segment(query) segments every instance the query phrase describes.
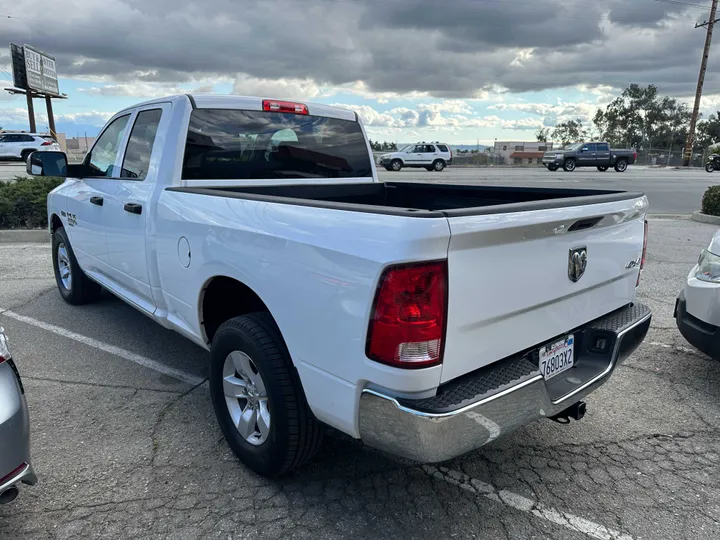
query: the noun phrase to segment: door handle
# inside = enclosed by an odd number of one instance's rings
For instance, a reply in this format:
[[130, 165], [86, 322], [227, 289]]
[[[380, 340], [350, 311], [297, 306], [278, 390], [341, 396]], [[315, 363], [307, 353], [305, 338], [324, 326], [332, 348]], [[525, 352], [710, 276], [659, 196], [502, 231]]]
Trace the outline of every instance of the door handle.
[[130, 213], [136, 214], [139, 215], [142, 213], [142, 205], [135, 203], [125, 203], [124, 208], [124, 210]]
[[98, 206], [103, 206], [104, 202], [104, 201], [103, 197], [97, 196], [94, 196], [90, 197], [90, 203], [91, 203]]

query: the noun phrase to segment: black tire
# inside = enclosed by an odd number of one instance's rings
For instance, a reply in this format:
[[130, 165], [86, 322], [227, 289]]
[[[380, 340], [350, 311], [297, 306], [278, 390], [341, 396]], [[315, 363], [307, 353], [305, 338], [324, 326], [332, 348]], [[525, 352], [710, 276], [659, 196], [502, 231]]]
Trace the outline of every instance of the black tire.
[[388, 171], [392, 171], [392, 168], [389, 166], [384, 166], [384, 168]]
[[573, 158], [569, 158], [564, 161], [563, 166], [564, 171], [569, 172], [570, 172], [574, 171], [576, 167], [576, 163], [574, 159]]
[[435, 169], [431, 166], [429, 166], [424, 168], [428, 171], [432, 171]]
[[[100, 294], [101, 290], [101, 286], [87, 277], [81, 269], [75, 257], [67, 235], [63, 227], [59, 227], [55, 231], [52, 238], [52, 253], [54, 273], [59, 292], [65, 301], [73, 305], [81, 305], [94, 301]], [[69, 283], [69, 287], [64, 284], [60, 274], [60, 270], [58, 256], [58, 252], [62, 245], [65, 247], [65, 251], [67, 255], [67, 264], [70, 270], [71, 279]]]
[[554, 172], [558, 170], [558, 165], [553, 164], [549, 164], [548, 166], [547, 164], [547, 169], [552, 172]]
[[27, 160], [29, 156], [33, 151], [34, 150], [26, 149], [21, 151], [21, 160], [25, 163], [27, 163]]
[[[322, 425], [315, 418], [307, 404], [301, 383], [279, 330], [269, 313], [253, 313], [231, 319], [222, 324], [213, 338], [209, 374], [210, 393], [217, 420], [228, 444], [240, 461], [258, 474], [267, 477], [277, 477], [300, 467], [311, 459], [320, 447], [323, 432]], [[271, 417], [268, 438], [260, 445], [250, 444], [239, 432], [230, 415], [223, 388], [223, 369], [227, 356], [234, 351], [244, 352], [252, 360], [265, 385]]]
[[714, 165], [712, 162], [711, 163], [707, 163], [705, 167], [706, 172], [711, 173], [715, 170]]
[[435, 172], [442, 172], [446, 166], [446, 164], [444, 160], [439, 159], [434, 162], [432, 167]]
[[623, 158], [624, 159], [619, 159], [615, 164], [613, 169], [617, 172], [625, 172], [627, 169], [627, 160]]
[[395, 159], [391, 161], [391, 170], [397, 172], [401, 170], [403, 165], [402, 166], [402, 161], [399, 159]]
[[601, 172], [606, 172], [609, 168], [609, 166], [597, 166], [597, 170]]

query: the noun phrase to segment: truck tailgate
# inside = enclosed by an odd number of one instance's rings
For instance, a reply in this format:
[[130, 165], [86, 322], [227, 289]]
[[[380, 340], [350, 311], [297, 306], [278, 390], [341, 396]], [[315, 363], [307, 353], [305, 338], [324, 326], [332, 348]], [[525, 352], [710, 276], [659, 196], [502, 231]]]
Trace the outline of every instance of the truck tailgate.
[[[442, 374], [442, 383], [501, 359], [547, 342], [633, 301], [639, 269], [636, 264], [642, 254], [647, 198], [629, 194], [629, 199], [576, 206], [570, 200], [567, 207], [497, 214], [448, 216], [451, 234], [448, 256], [449, 285], [447, 331]], [[579, 272], [581, 264], [574, 266], [572, 277], [569, 267], [571, 253], [577, 249], [581, 258], [583, 248], [586, 254], [585, 272]]]

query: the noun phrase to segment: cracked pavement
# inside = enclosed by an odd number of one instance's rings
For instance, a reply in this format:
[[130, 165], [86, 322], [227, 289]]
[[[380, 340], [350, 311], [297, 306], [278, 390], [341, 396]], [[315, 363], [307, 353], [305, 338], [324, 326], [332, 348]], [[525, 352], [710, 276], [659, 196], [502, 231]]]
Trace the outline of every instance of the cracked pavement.
[[[609, 382], [589, 397], [586, 419], [563, 426], [547, 421], [539, 422], [479, 450], [437, 466], [423, 466], [387, 456], [335, 432], [328, 432], [322, 449], [309, 466], [281, 480], [264, 480], [243, 467], [228, 449], [215, 422], [206, 384], [192, 385], [0, 313], [0, 322], [10, 336], [12, 350], [25, 384], [31, 417], [33, 459], [40, 481], [35, 487], [23, 486], [15, 503], [0, 507], [0, 538], [24, 539], [111, 538], [333, 539], [338, 538], [503, 538], [714, 539], [720, 537], [720, 399], [720, 365], [696, 351], [678, 334], [672, 315], [675, 297], [692, 265], [716, 229], [688, 220], [651, 220], [648, 259], [638, 296], [654, 310], [653, 324], [644, 344], [614, 375]], [[75, 307], [64, 304], [55, 290], [48, 245], [4, 245], [0, 245], [0, 309], [52, 324], [186, 372], [201, 380], [205, 377], [207, 353], [180, 336], [166, 330], [109, 295], [91, 306]]]

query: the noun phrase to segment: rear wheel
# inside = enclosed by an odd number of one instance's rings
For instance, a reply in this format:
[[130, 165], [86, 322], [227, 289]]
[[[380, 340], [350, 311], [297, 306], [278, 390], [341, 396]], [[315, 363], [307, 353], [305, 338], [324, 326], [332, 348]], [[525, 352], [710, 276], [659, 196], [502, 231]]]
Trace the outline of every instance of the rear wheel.
[[401, 170], [402, 168], [402, 161], [398, 159], [396, 159], [391, 162], [391, 170], [396, 171], [396, 172]]
[[439, 172], [443, 171], [445, 167], [446, 166], [444, 161], [442, 160], [437, 160], [433, 163], [433, 167], [434, 171]]
[[574, 171], [576, 167], [576, 163], [574, 159], [570, 158], [566, 159], [563, 165], [563, 169], [567, 172], [571, 172]]
[[392, 171], [392, 168], [389, 166], [384, 166], [384, 168], [388, 171]]
[[625, 172], [627, 168], [627, 160], [623, 159], [619, 159], [616, 163], [614, 167], [615, 171], [618, 172]]
[[71, 247], [66, 233], [63, 227], [59, 227], [53, 234], [52, 247], [54, 273], [58, 290], [65, 301], [74, 305], [79, 305], [91, 302], [97, 298], [101, 291], [100, 285], [88, 278], [80, 268]]
[[269, 313], [254, 313], [231, 319], [222, 324], [214, 336], [212, 342], [209, 380], [211, 397], [218, 422], [228, 444], [240, 461], [258, 474], [271, 477], [281, 475], [301, 466], [313, 457], [320, 445], [322, 437], [322, 426], [314, 417], [307, 404], [301, 384], [279, 330]]
[[715, 170], [714, 164], [711, 162], [710, 162], [706, 164], [705, 168], [706, 172], [711, 173]]
[[607, 166], [597, 166], [598, 171], [602, 172], [606, 172], [607, 171], [609, 167]]
[[432, 171], [435, 169], [431, 166], [428, 166], [424, 168], [428, 171]]
[[21, 151], [21, 157], [22, 161], [26, 163], [28, 158], [33, 151], [34, 150], [26, 149]]

